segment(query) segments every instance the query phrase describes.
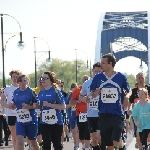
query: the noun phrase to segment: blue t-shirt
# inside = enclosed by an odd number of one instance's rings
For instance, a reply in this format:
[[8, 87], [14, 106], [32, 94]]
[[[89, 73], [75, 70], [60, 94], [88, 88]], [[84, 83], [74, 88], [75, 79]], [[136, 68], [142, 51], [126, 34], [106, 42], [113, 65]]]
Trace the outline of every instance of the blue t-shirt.
[[140, 128], [137, 128], [137, 131], [140, 132], [141, 132], [145, 129], [150, 129], [150, 102], [147, 102], [145, 106], [143, 106], [139, 103], [141, 102], [139, 100], [134, 106], [132, 111], [132, 115], [134, 118], [135, 116], [137, 121], [140, 125]]
[[[20, 88], [17, 88], [14, 92], [13, 96], [13, 100], [12, 100], [16, 106], [17, 111], [18, 110], [22, 109], [22, 104], [24, 103], [29, 105], [33, 105], [33, 103], [38, 103], [39, 99], [38, 101], [38, 97], [36, 93], [34, 92], [36, 91], [34, 91], [28, 87], [25, 89], [27, 90], [21, 91]], [[30, 124], [37, 123], [38, 119], [37, 117], [37, 113], [35, 109], [29, 109], [30, 115], [32, 119], [32, 121], [23, 123], [24, 124]], [[21, 123], [23, 122], [18, 122], [17, 120], [17, 123]], [[24, 117], [23, 115], [22, 117]]]
[[126, 95], [124, 90], [122, 89], [121, 102], [123, 105], [125, 95]]
[[96, 90], [96, 88], [99, 88], [101, 90], [99, 102], [98, 106], [99, 112], [99, 114], [108, 112], [109, 113], [120, 115], [123, 115], [122, 100], [122, 89], [127, 90], [125, 91], [129, 92], [130, 88], [125, 75], [119, 72], [117, 72], [113, 75], [110, 77], [106, 76], [104, 72], [102, 72], [97, 74], [96, 74], [93, 79], [92, 83], [90, 87], [90, 90]]
[[[64, 96], [62, 94], [60, 90], [53, 87], [53, 86], [48, 90], [42, 89], [39, 94], [40, 105], [42, 106], [40, 121], [40, 123], [45, 124], [46, 124], [46, 123], [42, 121], [42, 112], [43, 110], [47, 110], [52, 109], [52, 108], [44, 106], [43, 105], [43, 101], [47, 101], [48, 103], [55, 104], [65, 104]], [[58, 119], [57, 124], [62, 125], [63, 125], [63, 118], [61, 110], [56, 109], [56, 113], [57, 119]]]
[[[68, 118], [73, 117], [71, 116], [76, 116], [76, 110], [72, 110], [72, 107], [71, 107], [67, 109], [67, 114]], [[68, 95], [66, 99], [66, 104], [69, 104], [69, 100], [70, 101], [72, 96], [72, 92], [69, 94]]]

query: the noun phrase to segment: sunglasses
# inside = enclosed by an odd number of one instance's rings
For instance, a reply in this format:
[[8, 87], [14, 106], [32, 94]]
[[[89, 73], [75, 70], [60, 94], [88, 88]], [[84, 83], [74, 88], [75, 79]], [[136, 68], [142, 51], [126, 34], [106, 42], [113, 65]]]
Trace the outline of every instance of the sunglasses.
[[40, 77], [41, 78], [38, 80], [43, 81], [50, 79], [51, 78], [45, 77]]
[[26, 82], [28, 80], [25, 80], [19, 79], [18, 82]]

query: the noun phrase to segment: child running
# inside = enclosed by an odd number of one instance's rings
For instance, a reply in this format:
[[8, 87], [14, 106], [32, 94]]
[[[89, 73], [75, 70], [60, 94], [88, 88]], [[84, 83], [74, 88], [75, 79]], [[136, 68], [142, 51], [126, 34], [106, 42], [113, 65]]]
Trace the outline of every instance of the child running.
[[140, 136], [140, 140], [142, 144], [142, 150], [147, 150], [148, 146], [147, 145], [147, 141], [148, 135], [150, 132], [150, 103], [148, 99], [148, 90], [144, 88], [140, 88], [138, 92], [139, 100], [134, 106], [132, 111], [132, 115], [134, 120], [134, 122], [137, 127], [137, 131], [138, 131]]

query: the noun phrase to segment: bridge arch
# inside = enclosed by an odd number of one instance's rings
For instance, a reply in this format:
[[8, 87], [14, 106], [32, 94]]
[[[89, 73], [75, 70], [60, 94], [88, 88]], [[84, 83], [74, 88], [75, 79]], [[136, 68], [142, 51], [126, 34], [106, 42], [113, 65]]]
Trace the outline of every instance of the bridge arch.
[[145, 64], [149, 65], [148, 64], [148, 57], [144, 57], [148, 55], [148, 51], [144, 52], [145, 51], [130, 50], [125, 50], [123, 51], [119, 51], [115, 53], [114, 54], [116, 58], [117, 62], [118, 61], [123, 58], [130, 56], [133, 56], [140, 59], [145, 62]]
[[109, 47], [109, 44], [114, 42], [114, 39], [118, 39], [120, 37], [131, 37], [137, 39], [139, 41], [141, 41], [148, 49], [148, 33], [146, 29], [142, 29], [126, 28], [116, 28], [118, 29], [113, 29], [103, 30], [101, 34], [101, 50], [102, 54], [110, 53], [111, 51]]
[[104, 54], [112, 52], [111, 45], [114, 41], [114, 39], [118, 39], [120, 37], [129, 37], [134, 38], [141, 42], [142, 44], [146, 46], [147, 50], [143, 51], [133, 48], [132, 50], [126, 49], [119, 51], [113, 53], [116, 57], [117, 61], [128, 56], [133, 56], [143, 60], [148, 66], [148, 72], [149, 84], [150, 82], [150, 12], [146, 11], [138, 11], [136, 12], [106, 12], [101, 14], [98, 26], [97, 35], [96, 45], [95, 50], [95, 61], [97, 61], [101, 60], [101, 56]]

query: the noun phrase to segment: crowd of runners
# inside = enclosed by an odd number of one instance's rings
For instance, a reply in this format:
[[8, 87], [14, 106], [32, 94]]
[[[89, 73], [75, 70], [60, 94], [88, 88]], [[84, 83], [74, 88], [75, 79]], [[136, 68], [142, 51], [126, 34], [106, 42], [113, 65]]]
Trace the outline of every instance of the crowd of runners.
[[[123, 73], [117, 72], [114, 69], [116, 62], [116, 60], [113, 54], [109, 53], [102, 56], [101, 61], [94, 64], [92, 70], [93, 76], [84, 75], [82, 79], [82, 85], [78, 85], [77, 83], [72, 83], [70, 86], [70, 91], [66, 93], [64, 90], [65, 81], [61, 81], [61, 79], [57, 79], [55, 73], [50, 71], [45, 71], [38, 80], [38, 87], [30, 88], [30, 79], [24, 74], [23, 74], [18, 70], [12, 70], [9, 74], [12, 80], [12, 84], [0, 89], [0, 146], [2, 146], [5, 141], [5, 147], [9, 145], [8, 139], [11, 134], [14, 150], [23, 150], [26, 142], [28, 144], [30, 150], [63, 150], [64, 144], [65, 141], [69, 141], [71, 137], [74, 142], [74, 147], [71, 149], [78, 150], [126, 150], [126, 143], [128, 132], [132, 133], [136, 140], [135, 147], [140, 150], [147, 150], [150, 142], [150, 104], [149, 100], [150, 90], [150, 86], [145, 84], [145, 78], [143, 73], [141, 72], [136, 75], [136, 82], [135, 87], [131, 89], [126, 77]], [[79, 148], [79, 143], [82, 143], [82, 148]]]

